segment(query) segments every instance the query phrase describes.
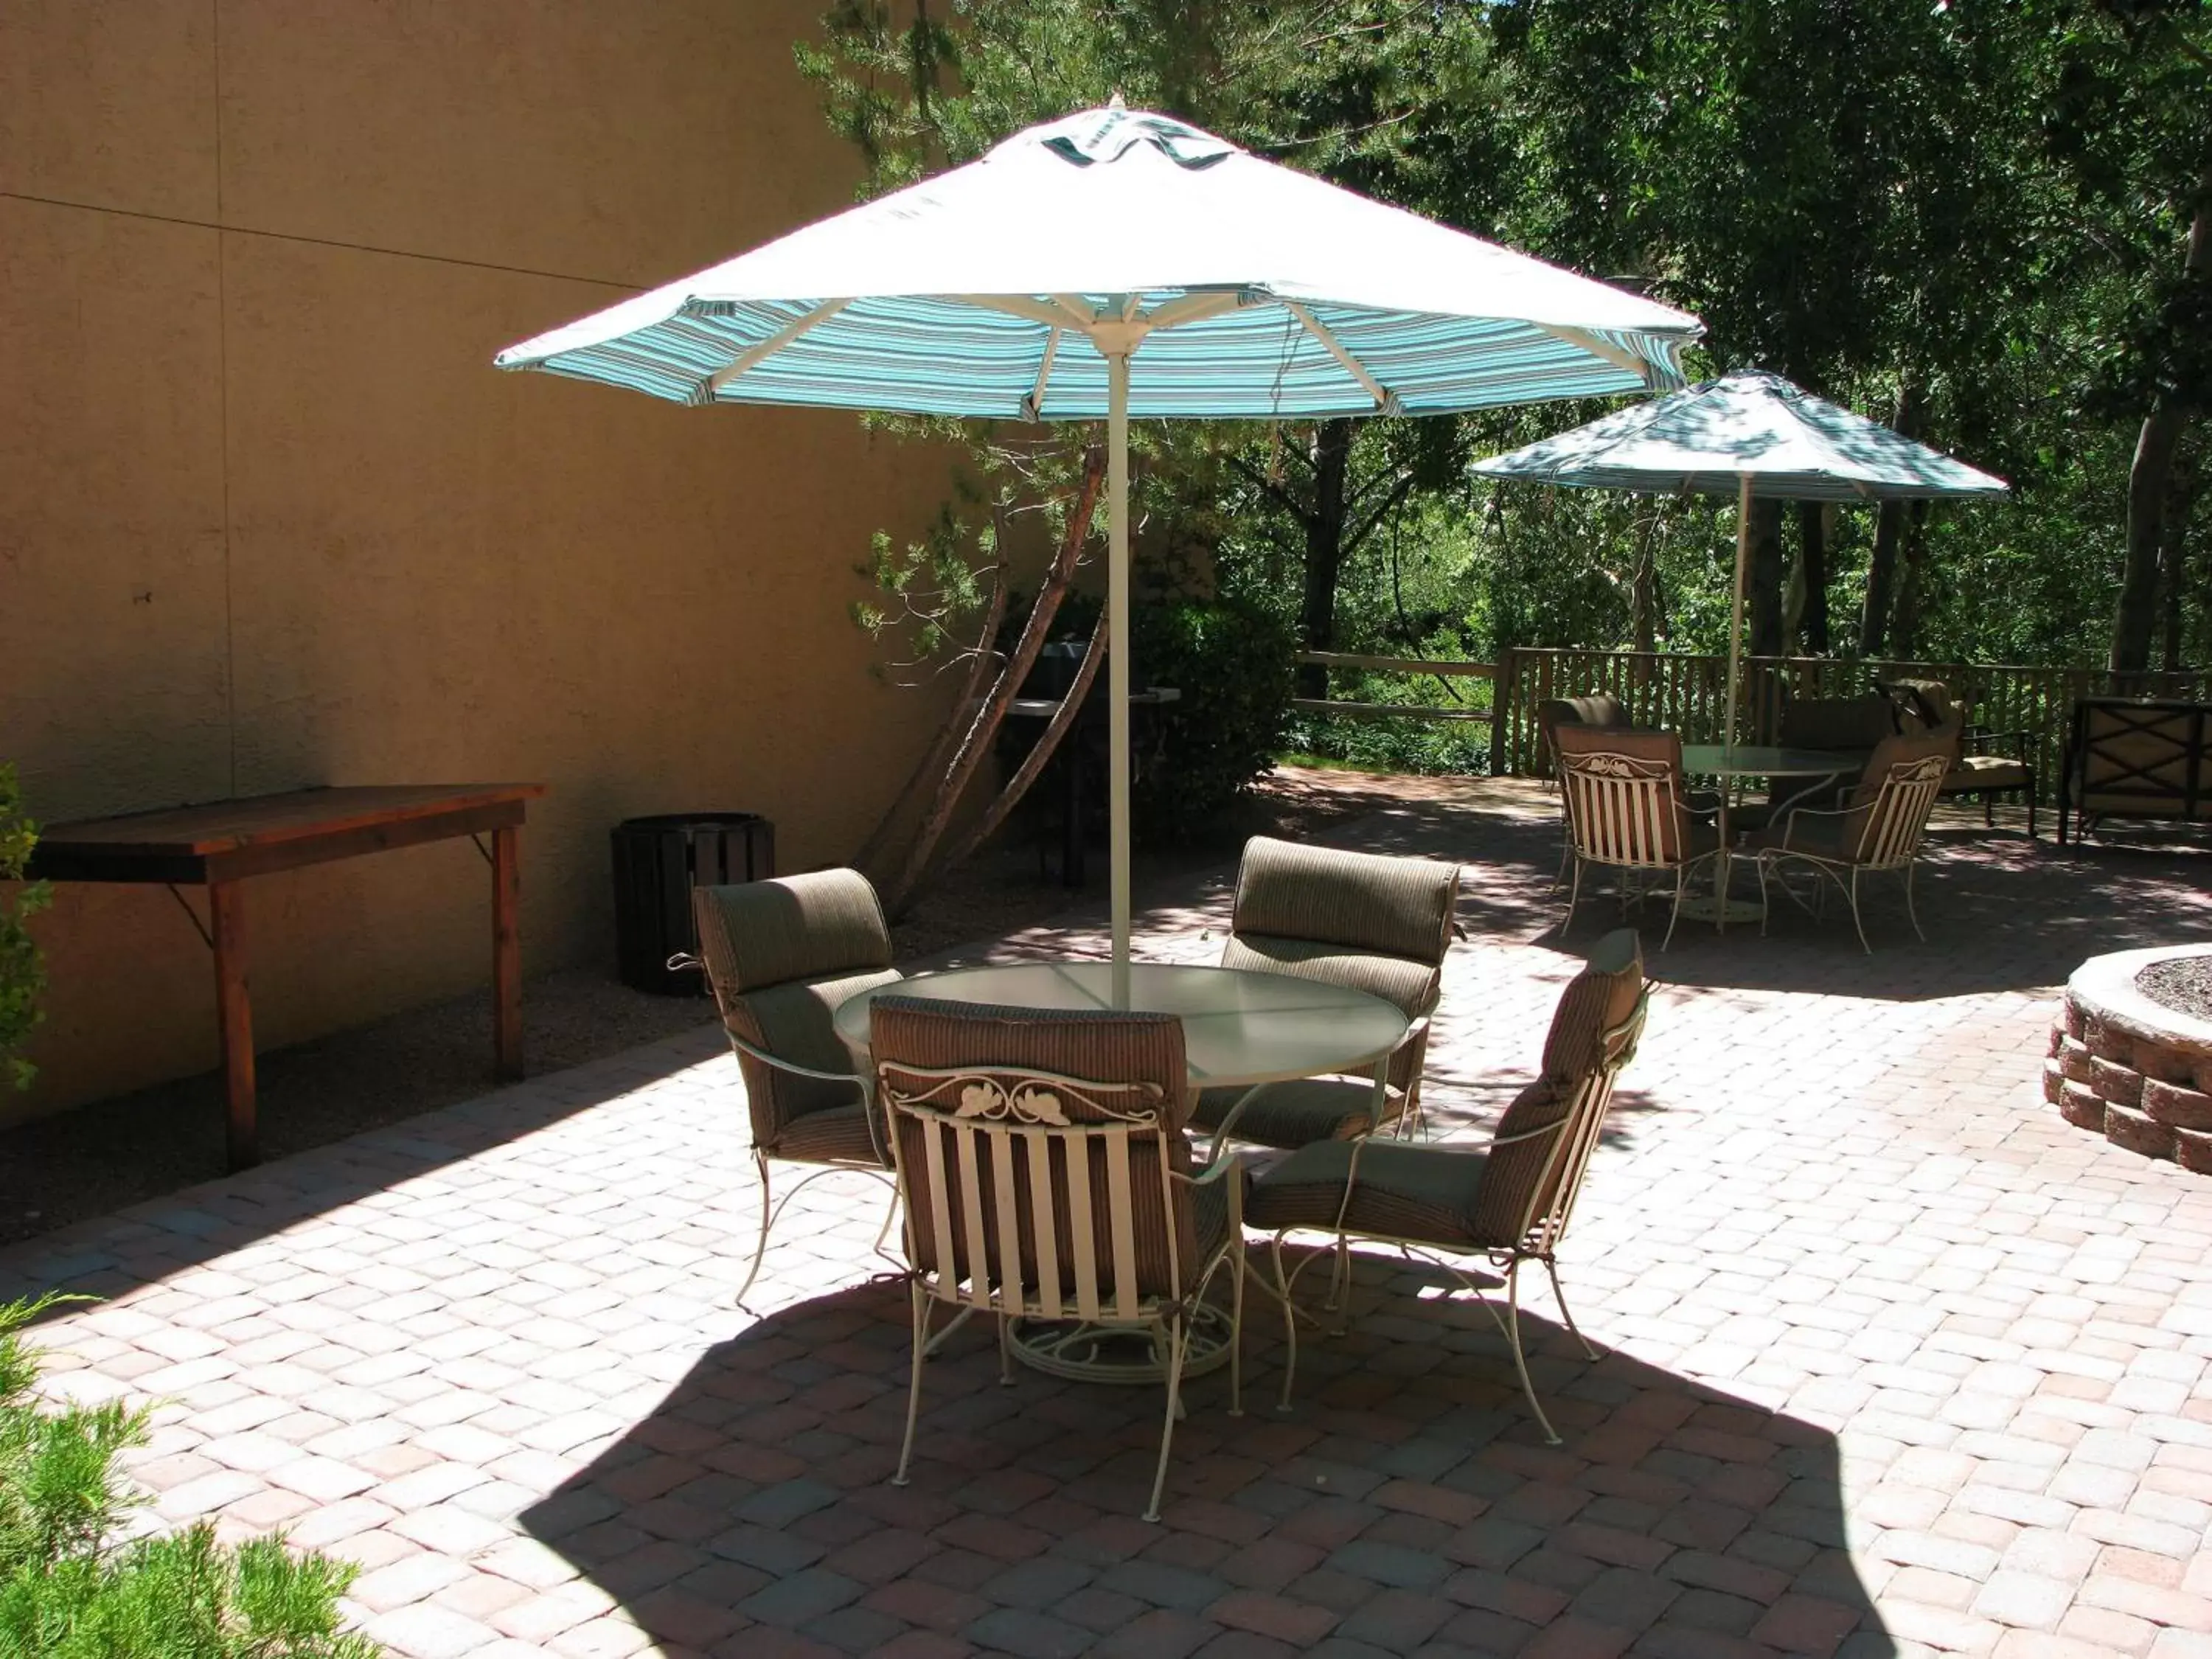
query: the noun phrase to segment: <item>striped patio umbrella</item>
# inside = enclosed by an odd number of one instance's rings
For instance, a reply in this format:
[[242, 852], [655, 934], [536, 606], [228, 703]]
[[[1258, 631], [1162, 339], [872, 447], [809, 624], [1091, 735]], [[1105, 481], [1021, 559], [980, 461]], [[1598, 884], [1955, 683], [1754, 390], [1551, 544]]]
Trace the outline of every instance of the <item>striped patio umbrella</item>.
[[1678, 350], [1699, 332], [1696, 319], [1271, 164], [1183, 123], [1115, 105], [1022, 131], [972, 162], [499, 353], [497, 365], [603, 381], [680, 402], [790, 404], [1018, 420], [1105, 420], [1108, 425], [1110, 815], [1114, 955], [1125, 970], [1129, 942], [1127, 422], [1130, 417], [1299, 419], [1384, 413], [1425, 414], [1680, 386]]
[[1474, 464], [1473, 471], [1499, 478], [1655, 494], [1735, 495], [1739, 505], [1724, 742], [1735, 742], [1750, 503], [1754, 498], [1846, 501], [1990, 497], [2007, 493], [2006, 483], [1810, 393], [1779, 375], [1744, 369], [1601, 417], [1598, 421]]

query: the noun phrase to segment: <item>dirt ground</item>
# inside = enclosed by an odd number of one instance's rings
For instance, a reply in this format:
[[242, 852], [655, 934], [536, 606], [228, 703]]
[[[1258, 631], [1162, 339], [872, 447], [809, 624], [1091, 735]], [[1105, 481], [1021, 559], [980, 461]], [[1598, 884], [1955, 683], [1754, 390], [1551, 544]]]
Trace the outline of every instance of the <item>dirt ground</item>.
[[[221, 1077], [207, 1073], [0, 1130], [0, 1245], [108, 1212], [223, 1174]], [[258, 1106], [264, 1157], [278, 1158], [466, 1099], [491, 1087], [485, 1062], [491, 1039], [489, 1000], [480, 992], [258, 1056]], [[613, 980], [611, 964], [564, 969], [529, 979], [524, 990], [525, 1048], [533, 1074], [582, 1064], [713, 1021], [712, 1005], [702, 998], [666, 998], [634, 991]], [[892, 930], [898, 959], [908, 961], [1038, 924], [1085, 896], [1042, 872], [1036, 848], [1024, 843], [988, 851], [939, 884]], [[1140, 858], [1135, 877], [1140, 895], [1146, 880], [1231, 861], [1249, 833], [1298, 837], [1449, 784], [1448, 781], [1285, 768], [1270, 778], [1210, 843]], [[1103, 890], [1107, 872], [1103, 854], [1089, 860], [1090, 890]]]

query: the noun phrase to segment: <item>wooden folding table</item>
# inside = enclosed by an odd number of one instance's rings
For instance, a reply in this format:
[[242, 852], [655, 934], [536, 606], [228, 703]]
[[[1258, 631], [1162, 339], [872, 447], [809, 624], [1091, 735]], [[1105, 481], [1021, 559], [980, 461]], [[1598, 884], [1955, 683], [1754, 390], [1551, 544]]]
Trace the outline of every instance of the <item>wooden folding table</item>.
[[244, 881], [246, 878], [451, 837], [489, 836], [492, 888], [495, 1068], [501, 1080], [521, 1077], [519, 835], [529, 800], [546, 793], [544, 783], [331, 787], [56, 825], [42, 830], [28, 874], [32, 879], [204, 885], [208, 889], [211, 929], [201, 930], [212, 951], [226, 1085], [228, 1161], [234, 1170], [258, 1162], [254, 1053], [251, 1019]]

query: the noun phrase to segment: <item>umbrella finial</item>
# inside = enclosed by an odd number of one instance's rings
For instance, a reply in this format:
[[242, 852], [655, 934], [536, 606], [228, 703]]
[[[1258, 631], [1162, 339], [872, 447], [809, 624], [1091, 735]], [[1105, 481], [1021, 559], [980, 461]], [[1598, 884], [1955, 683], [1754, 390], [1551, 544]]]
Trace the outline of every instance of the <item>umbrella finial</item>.
[[1126, 111], [1127, 106], [1121, 92], [1117, 89], [1112, 94], [1107, 106], [1109, 110]]

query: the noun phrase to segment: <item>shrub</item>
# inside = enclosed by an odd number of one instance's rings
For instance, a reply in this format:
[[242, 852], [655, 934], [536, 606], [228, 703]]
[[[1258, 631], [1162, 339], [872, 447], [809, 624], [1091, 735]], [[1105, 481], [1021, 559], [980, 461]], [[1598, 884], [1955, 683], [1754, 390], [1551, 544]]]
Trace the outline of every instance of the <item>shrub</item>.
[[62, 1297], [0, 1304], [0, 1659], [376, 1659], [381, 1650], [364, 1637], [340, 1631], [337, 1602], [357, 1570], [317, 1554], [294, 1554], [276, 1537], [227, 1547], [205, 1522], [176, 1534], [120, 1542], [116, 1534], [139, 1498], [126, 1489], [114, 1465], [118, 1453], [144, 1439], [148, 1413], [117, 1403], [44, 1408], [33, 1398], [36, 1358], [21, 1342], [20, 1330]]
[[[48, 902], [49, 890], [44, 883], [20, 888], [12, 901], [0, 895], [0, 1072], [19, 1089], [27, 1085], [35, 1069], [17, 1053], [42, 1016], [37, 1002], [46, 983], [42, 961], [24, 921]], [[37, 825], [22, 811], [14, 767], [0, 764], [0, 882], [21, 881], [37, 840]]]
[[1134, 834], [1147, 841], [1176, 842], [1198, 838], [1259, 778], [1272, 769], [1284, 733], [1293, 693], [1295, 640], [1287, 622], [1269, 611], [1233, 602], [1212, 599], [1139, 606], [1132, 615], [1133, 656], [1146, 684], [1179, 688], [1180, 701], [1150, 709], [1141, 723], [1132, 801]]

